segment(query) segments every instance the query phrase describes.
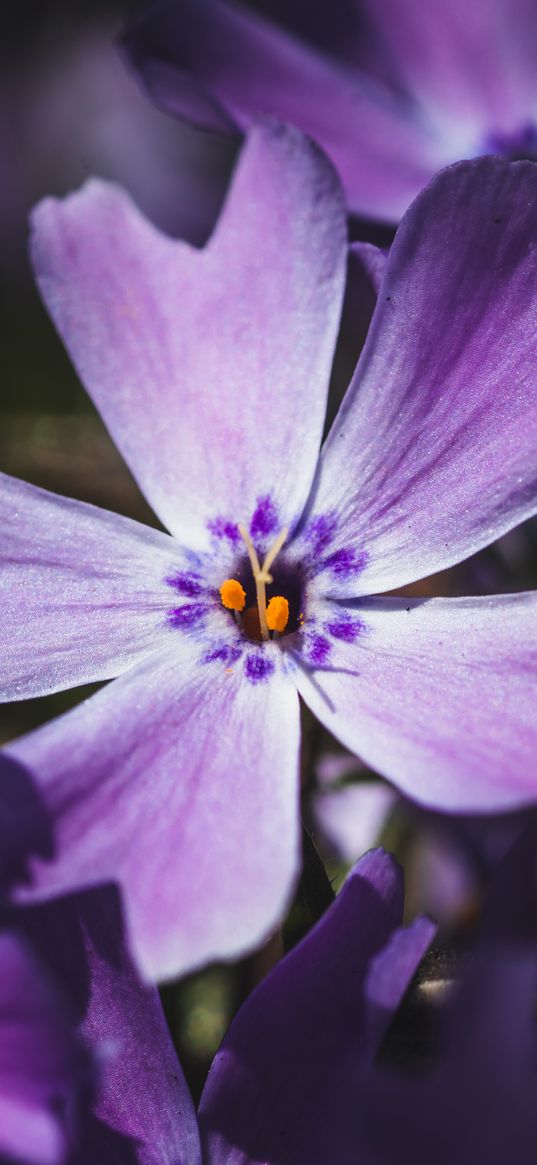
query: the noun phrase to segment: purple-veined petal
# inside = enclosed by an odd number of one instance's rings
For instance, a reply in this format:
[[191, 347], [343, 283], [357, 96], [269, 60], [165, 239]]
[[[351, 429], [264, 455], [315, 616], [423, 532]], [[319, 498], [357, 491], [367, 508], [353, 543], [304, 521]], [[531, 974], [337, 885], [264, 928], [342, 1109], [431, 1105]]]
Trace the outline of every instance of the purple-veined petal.
[[306, 703], [337, 738], [411, 797], [430, 806], [446, 810], [495, 812], [537, 801], [535, 671], [537, 660], [537, 591], [500, 597], [420, 600], [380, 598], [362, 601], [350, 608], [328, 604], [318, 614], [330, 624], [336, 609], [342, 618], [359, 616], [362, 628], [354, 643], [333, 639], [320, 669], [299, 663], [294, 674], [297, 686]]
[[23, 766], [34, 780], [55, 824], [56, 856], [52, 863], [34, 862], [34, 886], [20, 890], [20, 899], [36, 901], [75, 888], [117, 879], [123, 888], [129, 943], [146, 977], [170, 977], [211, 959], [230, 957], [256, 945], [274, 927], [288, 900], [298, 865], [298, 699], [292, 683], [282, 674], [277, 646], [248, 649], [245, 658], [229, 665], [219, 657], [203, 663], [196, 642], [191, 648], [182, 641], [183, 646], [158, 653], [64, 716], [9, 746], [6, 754]]
[[338, 594], [376, 593], [416, 580], [466, 558], [536, 511], [537, 505], [537, 395], [534, 379], [537, 315], [537, 252], [534, 208], [537, 196], [537, 165], [528, 162], [510, 163], [488, 158], [454, 166], [437, 177], [409, 210], [392, 246], [368, 338], [353, 381], [324, 448], [312, 515], [337, 512], [339, 545], [361, 546], [368, 561], [358, 580], [339, 578]]
[[[261, 1161], [270, 1165], [302, 1165], [318, 1162], [356, 1163], [353, 1145], [359, 1096], [355, 1089], [358, 1070], [373, 1050], [367, 1038], [366, 976], [371, 959], [381, 950], [400, 921], [402, 909], [402, 877], [393, 859], [381, 851], [372, 851], [360, 861], [331, 907], [304, 940], [271, 972], [238, 1012], [215, 1059], [200, 1103], [200, 1125], [211, 1165], [243, 1165]], [[401, 995], [416, 967], [405, 966], [401, 976]]]
[[58, 1165], [66, 1160], [69, 1142], [66, 1109], [75, 1097], [82, 1067], [82, 1059], [66, 1009], [58, 992], [21, 939], [5, 930], [0, 936], [0, 1154], [38, 1165]]
[[125, 39], [126, 49], [158, 106], [208, 128], [228, 131], [233, 124], [245, 128], [255, 116], [269, 115], [298, 126], [320, 143], [340, 173], [351, 209], [358, 214], [390, 221], [397, 219], [438, 167], [454, 157], [442, 141], [435, 140], [415, 106], [354, 67], [327, 56], [245, 8], [218, 0], [174, 0], [173, 4], [159, 6], [134, 23]]
[[78, 1017], [81, 1033], [91, 1052], [97, 1068], [91, 1112], [87, 1112], [77, 1139], [76, 1165], [115, 1165], [136, 1160], [136, 1165], [201, 1165], [197, 1120], [190, 1094], [172, 1043], [157, 990], [140, 984], [126, 945], [117, 891], [110, 886], [17, 912], [16, 922], [46, 960]]
[[345, 221], [340, 191], [332, 169], [316, 148], [293, 129], [261, 124], [253, 129], [241, 153], [226, 204], [211, 240], [202, 251], [165, 237], [141, 217], [129, 198], [114, 186], [94, 181], [63, 202], [46, 200], [34, 211], [32, 256], [41, 293], [82, 379], [148, 499], [166, 526], [193, 549], [210, 546], [209, 527], [219, 513], [234, 522], [248, 522], [261, 501], [269, 497], [279, 527], [297, 520], [310, 490], [323, 426], [328, 383], [344, 288], [346, 253]]
[[165, 580], [184, 561], [179, 547], [168, 535], [94, 506], [54, 494], [0, 474], [0, 600], [2, 611], [2, 655], [0, 691], [1, 700], [23, 699], [118, 675], [170, 640], [165, 615], [170, 606], [170, 589]]
[[463, 0], [441, 0], [428, 6], [417, 0], [361, 0], [380, 35], [394, 74], [423, 104], [431, 115], [461, 127], [462, 132], [473, 124], [477, 136], [480, 130], [484, 153], [487, 132], [497, 131], [508, 134], [524, 128], [537, 113], [537, 9], [533, 0], [474, 0], [470, 6]]

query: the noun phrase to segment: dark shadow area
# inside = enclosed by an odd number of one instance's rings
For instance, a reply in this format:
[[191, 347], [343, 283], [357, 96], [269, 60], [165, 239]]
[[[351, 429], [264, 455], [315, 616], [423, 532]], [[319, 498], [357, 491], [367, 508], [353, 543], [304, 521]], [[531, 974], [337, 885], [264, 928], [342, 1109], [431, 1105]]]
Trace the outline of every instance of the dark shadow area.
[[38, 857], [50, 861], [54, 855], [54, 844], [52, 827], [48, 812], [39, 792], [27, 771], [17, 762], [3, 755], [0, 758], [0, 894], [5, 895], [18, 883], [31, 883], [29, 864], [32, 858]]

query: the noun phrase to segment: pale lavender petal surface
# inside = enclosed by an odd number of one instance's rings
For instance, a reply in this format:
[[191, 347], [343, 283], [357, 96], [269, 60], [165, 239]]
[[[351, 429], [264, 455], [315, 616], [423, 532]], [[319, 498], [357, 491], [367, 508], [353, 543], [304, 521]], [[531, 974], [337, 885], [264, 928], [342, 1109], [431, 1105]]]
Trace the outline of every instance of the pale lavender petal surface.
[[[402, 877], [392, 857], [374, 850], [360, 861], [330, 909], [301, 943], [271, 972], [238, 1012], [215, 1059], [200, 1103], [200, 1124], [212, 1165], [242, 1165], [261, 1161], [270, 1165], [307, 1165], [321, 1161], [355, 1165], [355, 1132], [359, 1101], [357, 1078], [361, 1064], [376, 1050], [368, 1040], [368, 991], [366, 978], [371, 959], [382, 949], [400, 922], [402, 909]], [[399, 963], [401, 995], [423, 952], [416, 946], [414, 965]]]
[[335, 789], [325, 788], [315, 793], [312, 799], [312, 809], [317, 828], [327, 840], [329, 845], [343, 861], [350, 863], [356, 861], [367, 849], [376, 844], [396, 801], [395, 791], [381, 781], [361, 781]]
[[510, 163], [488, 158], [454, 166], [437, 177], [407, 212], [391, 249], [367, 341], [353, 381], [324, 448], [312, 516], [337, 511], [339, 544], [361, 545], [368, 559], [360, 578], [339, 578], [338, 594], [368, 593], [391, 589], [458, 562], [494, 540], [537, 509], [537, 396], [534, 373], [537, 345], [537, 258], [535, 218], [537, 166], [528, 162]]
[[229, 666], [220, 659], [200, 661], [198, 644], [160, 652], [63, 717], [9, 746], [6, 753], [29, 771], [54, 819], [57, 855], [53, 863], [34, 863], [35, 886], [20, 891], [20, 898], [36, 900], [108, 879], [119, 881], [123, 889], [129, 943], [146, 977], [170, 977], [210, 959], [234, 956], [258, 943], [276, 924], [289, 897], [298, 865], [298, 699], [292, 683], [280, 672], [278, 648], [263, 647], [263, 668], [244, 663]]
[[328, 382], [345, 286], [346, 232], [341, 194], [333, 171], [321, 154], [295, 130], [261, 124], [252, 130], [241, 154], [226, 204], [211, 240], [202, 251], [165, 237], [143, 219], [127, 196], [114, 186], [93, 182], [63, 202], [46, 200], [34, 212], [32, 254], [39, 288], [84, 383], [148, 499], [166, 526], [192, 548], [209, 546], [208, 524], [220, 513], [235, 522], [247, 522], [261, 499], [269, 496], [281, 526], [296, 520], [308, 496], [322, 432]]
[[177, 544], [167, 535], [126, 518], [79, 501], [63, 497], [0, 474], [0, 601], [2, 609], [2, 659], [0, 691], [1, 700], [22, 699], [118, 675], [170, 640], [166, 617], [170, 604], [170, 589], [165, 579], [185, 561]]
[[86, 1114], [78, 1137], [76, 1165], [192, 1165], [201, 1165], [197, 1120], [190, 1094], [174, 1049], [157, 990], [140, 983], [126, 945], [117, 890], [107, 886], [18, 913], [17, 922], [46, 959], [78, 1017], [81, 1031], [97, 1067], [92, 1112]]
[[[339, 740], [411, 797], [430, 806], [453, 811], [500, 811], [537, 801], [535, 675], [537, 663], [537, 592], [487, 598], [418, 600], [378, 598], [339, 608], [342, 617], [359, 618], [363, 628], [355, 642], [335, 642], [322, 668], [297, 665], [295, 677], [299, 691], [310, 708]], [[334, 605], [327, 603], [325, 619], [334, 619]]]
[[432, 115], [467, 127], [469, 123], [481, 132], [484, 153], [487, 133], [493, 130], [507, 134], [521, 130], [537, 112], [537, 7], [533, 0], [474, 0], [470, 5], [464, 0], [437, 0], [433, 5], [416, 0], [360, 0], [381, 37], [394, 74], [423, 104]]
[[79, 1073], [79, 1054], [68, 1011], [63, 1007], [59, 994], [48, 979], [30, 951], [17, 936], [4, 931], [0, 936], [0, 1154], [41, 1165], [56, 1165], [65, 1161], [69, 1143], [64, 1108], [75, 1096]]
[[240, 5], [194, 0], [174, 0], [173, 5], [162, 5], [136, 22], [126, 37], [126, 47], [157, 104], [200, 125], [222, 131], [234, 124], [245, 128], [253, 117], [267, 114], [298, 126], [321, 144], [342, 177], [352, 211], [392, 221], [399, 218], [410, 201], [438, 167], [451, 157], [442, 141], [437, 141], [414, 105], [364, 73], [309, 46]]

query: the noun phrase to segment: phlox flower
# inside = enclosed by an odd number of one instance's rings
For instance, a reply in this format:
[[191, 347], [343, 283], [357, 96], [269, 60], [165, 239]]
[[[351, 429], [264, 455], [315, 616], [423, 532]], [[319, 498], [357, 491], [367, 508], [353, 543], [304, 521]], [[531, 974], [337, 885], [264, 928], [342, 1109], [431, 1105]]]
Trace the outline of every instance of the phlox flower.
[[462, 560], [535, 511], [535, 201], [537, 172], [533, 164], [484, 159], [454, 167], [436, 178], [406, 215], [389, 255], [366, 345], [342, 406], [319, 456], [328, 382], [344, 287], [347, 254], [342, 196], [330, 165], [298, 131], [261, 123], [247, 137], [217, 229], [203, 251], [161, 236], [118, 188], [94, 181], [64, 201], [46, 200], [33, 215], [32, 257], [42, 295], [88, 391], [168, 534], [7, 478], [2, 479], [2, 698], [24, 698], [91, 681], [119, 677], [76, 709], [8, 747], [8, 753], [33, 778], [54, 825], [55, 859], [31, 862], [33, 884], [20, 897], [45, 897], [110, 879], [122, 886], [130, 942], [145, 975], [165, 976], [254, 945], [273, 927], [288, 900], [299, 863], [298, 818], [299, 695], [342, 743], [420, 802], [448, 810], [500, 810], [534, 801], [536, 606], [533, 593], [453, 600], [377, 596]]
[[71, 1021], [70, 1009], [26, 942], [14, 932], [0, 929], [0, 1152], [2, 1161], [15, 1160], [32, 1165], [61, 1165], [66, 1160], [71, 1142], [70, 1123], [83, 1079], [85, 1056]]
[[271, 20], [251, 6], [227, 0], [168, 0], [150, 5], [132, 23], [124, 38], [127, 53], [156, 103], [167, 111], [227, 136], [242, 132], [256, 116], [268, 114], [296, 125], [319, 141], [339, 171], [351, 211], [368, 218], [397, 222], [413, 198], [441, 167], [457, 160], [495, 152], [508, 157], [534, 155], [537, 149], [537, 7], [530, 0], [443, 0], [424, 5], [423, 0], [339, 0], [305, 4], [298, 0], [274, 0], [264, 6]]
[[[6, 898], [12, 878], [23, 876], [26, 852], [31, 849], [43, 849], [46, 841], [46, 820], [41, 818], [24, 773], [10, 761], [0, 757], [0, 1161], [19, 1161], [25, 1165], [62, 1165], [69, 1158], [78, 1121], [91, 1102], [93, 1073], [90, 1056], [78, 1031], [70, 990], [65, 992], [44, 959], [42, 945], [20, 927], [23, 913], [8, 909]], [[36, 908], [36, 915], [49, 907]]]
[[20, 926], [40, 942], [47, 940], [52, 970], [75, 1007], [81, 1033], [98, 1068], [92, 1110], [80, 1129], [72, 1160], [78, 1165], [202, 1165], [269, 1163], [353, 1162], [357, 1107], [354, 1093], [359, 1075], [368, 1070], [401, 999], [434, 934], [434, 924], [423, 917], [402, 928], [402, 873], [390, 855], [378, 850], [361, 859], [337, 898], [311, 932], [280, 962], [239, 1009], [213, 1062], [197, 1114], [171, 1040], [157, 990], [140, 983], [123, 937], [117, 897], [110, 886], [31, 910]]

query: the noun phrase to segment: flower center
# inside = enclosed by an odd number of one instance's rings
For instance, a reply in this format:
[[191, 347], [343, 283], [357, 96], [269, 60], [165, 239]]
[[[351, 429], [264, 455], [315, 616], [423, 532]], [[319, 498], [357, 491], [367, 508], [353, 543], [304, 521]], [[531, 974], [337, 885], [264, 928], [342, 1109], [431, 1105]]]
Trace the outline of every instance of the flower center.
[[283, 528], [265, 557], [261, 566], [253, 543], [245, 526], [240, 524], [238, 528], [246, 547], [255, 585], [256, 605], [246, 608], [246, 592], [239, 580], [232, 578], [224, 580], [220, 588], [221, 601], [225, 608], [233, 611], [236, 619], [248, 638], [265, 641], [276, 637], [285, 631], [289, 620], [289, 603], [287, 597], [278, 594], [271, 597], [267, 605], [266, 587], [274, 582], [270, 570], [288, 536], [288, 528]]

